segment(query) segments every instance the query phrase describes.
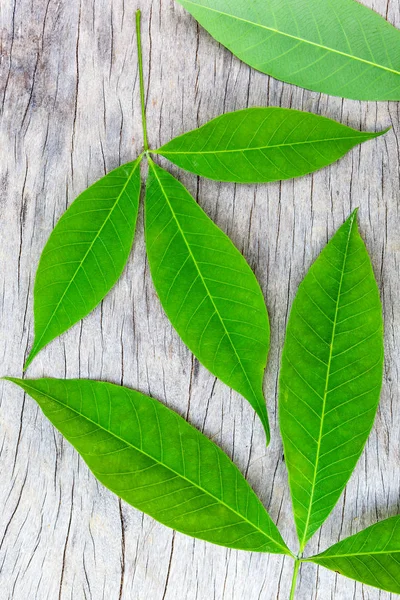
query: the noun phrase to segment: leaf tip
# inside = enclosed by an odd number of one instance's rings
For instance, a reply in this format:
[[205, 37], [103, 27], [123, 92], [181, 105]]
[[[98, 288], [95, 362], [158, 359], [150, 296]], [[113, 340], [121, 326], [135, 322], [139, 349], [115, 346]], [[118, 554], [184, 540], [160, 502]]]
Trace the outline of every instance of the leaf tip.
[[390, 130], [392, 129], [392, 126], [389, 126], [381, 131], [371, 132], [366, 132], [366, 136], [363, 141], [365, 142], [368, 141], [378, 138], [384, 135]]
[[359, 207], [356, 207], [352, 212], [350, 216], [353, 220], [357, 218], [359, 209]]
[[262, 423], [266, 438], [266, 447], [270, 446], [271, 436], [269, 422], [267, 413], [264, 415], [259, 415], [261, 422]]
[[23, 372], [25, 372], [28, 368], [36, 356], [38, 352], [38, 350], [33, 346], [24, 364], [23, 368]]
[[392, 129], [392, 126], [388, 126], [387, 128], [379, 132], [376, 132], [376, 133], [375, 137], [379, 137], [386, 134], [387, 133]]
[[266, 447], [268, 448], [270, 444], [271, 438], [270, 431], [268, 430], [269, 431], [265, 431], [266, 437]]
[[354, 231], [352, 230], [358, 231], [358, 221], [357, 219], [358, 215], [359, 207], [356, 207], [351, 213], [350, 215], [344, 224], [344, 226], [350, 227], [349, 228], [349, 230]]
[[0, 380], [5, 381], [9, 381], [18, 385], [20, 385], [20, 381], [22, 381], [18, 378], [6, 376], [4, 376], [0, 378]]
[[351, 230], [354, 226], [357, 227], [357, 219], [358, 215], [359, 207], [356, 207], [350, 214], [349, 216], [343, 224], [343, 226], [350, 226]]

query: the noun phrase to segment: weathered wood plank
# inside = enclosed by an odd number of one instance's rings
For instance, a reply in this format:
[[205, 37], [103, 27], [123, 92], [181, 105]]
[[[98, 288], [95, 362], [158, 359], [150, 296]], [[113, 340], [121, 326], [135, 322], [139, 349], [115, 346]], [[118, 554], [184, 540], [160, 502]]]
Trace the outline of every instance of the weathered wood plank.
[[[154, 146], [225, 111], [256, 105], [278, 105], [312, 111], [360, 128], [374, 130], [393, 125], [391, 133], [356, 149], [334, 166], [299, 180], [260, 186], [237, 186], [197, 180], [193, 175], [178, 174], [205, 209], [232, 238], [254, 268], [265, 293], [272, 324], [272, 347], [265, 385], [274, 438], [266, 452], [262, 428], [248, 404], [205, 371], [182, 344], [159, 307], [145, 259], [141, 218], [131, 261], [121, 281], [93, 314], [43, 351], [30, 368], [29, 376], [88, 377], [123, 383], [160, 398], [214, 438], [236, 461], [277, 521], [290, 545], [296, 547], [286, 476], [275, 414], [277, 371], [288, 311], [300, 279], [328, 238], [355, 206], [360, 206], [360, 226], [372, 256], [383, 299], [386, 325], [386, 364], [384, 388], [378, 418], [366, 450], [337, 508], [309, 547], [314, 551], [399, 510], [400, 465], [399, 358], [400, 321], [399, 164], [399, 106], [395, 103], [359, 103], [320, 95], [277, 82], [246, 67], [209, 37], [173, 0], [139, 0], [134, 4], [121, 0], [10, 0], [1, 4], [0, 130], [1, 174], [0, 211], [0, 355], [3, 374], [19, 375], [33, 337], [32, 284], [40, 252], [55, 222], [75, 196], [104, 172], [135, 157], [142, 145], [133, 11], [143, 9], [143, 34], [150, 143]], [[0, 507], [0, 590], [4, 600], [101, 600], [198, 600], [287, 599], [292, 567], [288, 559], [229, 551], [176, 534], [124, 504], [97, 483], [81, 461], [44, 418], [34, 403], [8, 384], [0, 384]], [[393, 596], [356, 584], [309, 564], [302, 569], [297, 599], [387, 600]], [[400, 28], [400, 6], [396, 0], [364, 0]]]

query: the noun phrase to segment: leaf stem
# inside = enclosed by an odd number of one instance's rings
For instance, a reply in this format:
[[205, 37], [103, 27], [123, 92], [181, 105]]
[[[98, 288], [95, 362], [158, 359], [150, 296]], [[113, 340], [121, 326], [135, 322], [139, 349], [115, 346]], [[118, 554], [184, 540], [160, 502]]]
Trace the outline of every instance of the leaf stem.
[[293, 574], [292, 582], [289, 600], [294, 600], [298, 574], [301, 563], [301, 560], [298, 558], [295, 559]]
[[142, 121], [144, 144], [144, 149], [146, 153], [149, 149], [147, 134], [147, 125], [145, 107], [144, 79], [143, 74], [143, 61], [142, 54], [141, 31], [141, 11], [137, 9], [136, 14], [136, 27], [137, 39], [138, 61], [140, 88], [141, 109], [142, 115]]

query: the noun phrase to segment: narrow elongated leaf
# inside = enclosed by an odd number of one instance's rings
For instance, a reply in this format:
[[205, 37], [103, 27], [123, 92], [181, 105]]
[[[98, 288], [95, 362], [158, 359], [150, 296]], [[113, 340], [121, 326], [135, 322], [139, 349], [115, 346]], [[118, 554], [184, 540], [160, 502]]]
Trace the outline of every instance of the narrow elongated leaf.
[[297, 530], [302, 550], [307, 541], [320, 526], [332, 510], [347, 482], [363, 449], [374, 421], [382, 382], [383, 358], [382, 312], [378, 290], [365, 246], [358, 232], [355, 211], [337, 232], [310, 269], [300, 286], [291, 311], [283, 352], [280, 376], [279, 415]]
[[221, 115], [199, 128], [175, 138], [156, 151], [177, 165], [196, 174], [220, 181], [228, 181], [242, 183], [269, 182], [301, 176], [319, 169], [339, 159], [354, 146], [382, 134], [360, 132], [330, 119], [305, 112], [277, 107], [268, 108], [250, 108]]
[[396, 516], [380, 522], [336, 544], [324, 552], [306, 560], [309, 562], [313, 562], [335, 571], [343, 575], [372, 586], [395, 593], [400, 594], [400, 516]]
[[169, 319], [187, 346], [208, 369], [225, 383], [243, 395], [252, 405], [260, 417], [269, 440], [268, 418], [262, 388], [263, 377], [269, 346], [269, 321], [262, 293], [253, 273], [243, 257], [228, 238], [207, 216], [184, 187], [171, 175], [150, 161], [145, 204], [146, 245], [152, 277], [161, 302]]
[[44, 413], [81, 455], [95, 476], [107, 487], [126, 501], [166, 525], [188, 535], [233, 548], [253, 551], [290, 554], [277, 529], [259, 500], [237, 468], [221, 449], [174, 412], [154, 399], [121, 386], [88, 380], [60, 380], [54, 379], [24, 380], [9, 378], [38, 402]]
[[216, 39], [247, 64], [278, 79], [319, 92], [360, 100], [400, 100], [400, 32], [375, 12], [353, 0], [176, 0]]
[[33, 346], [25, 365], [26, 369], [43, 347], [91, 312], [107, 294], [119, 278], [127, 261], [132, 246], [137, 218], [140, 189], [140, 158], [112, 171], [86, 190], [75, 200], [56, 225], [42, 253], [35, 280], [34, 295], [34, 309], [35, 337]]

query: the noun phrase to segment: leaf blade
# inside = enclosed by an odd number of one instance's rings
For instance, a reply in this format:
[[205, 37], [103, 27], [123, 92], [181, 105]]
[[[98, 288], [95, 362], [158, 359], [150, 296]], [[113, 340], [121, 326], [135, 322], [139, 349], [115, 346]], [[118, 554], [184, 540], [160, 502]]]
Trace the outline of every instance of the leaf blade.
[[145, 229], [146, 245], [152, 277], [159, 297], [167, 316], [184, 342], [203, 364], [222, 381], [243, 395], [253, 406], [261, 420], [269, 441], [269, 425], [262, 388], [263, 374], [267, 360], [269, 345], [269, 320], [261, 290], [248, 264], [229, 239], [207, 216], [197, 204], [189, 193], [176, 179], [151, 161], [147, 183], [145, 206]]
[[35, 337], [33, 346], [24, 367], [26, 369], [42, 348], [71, 327], [94, 309], [110, 290], [119, 278], [127, 261], [133, 242], [138, 210], [140, 190], [140, 157], [135, 161], [119, 167], [105, 176], [79, 195], [60, 219], [50, 236], [41, 256], [35, 279], [34, 300]]
[[288, 179], [305, 175], [333, 163], [356, 145], [385, 133], [366, 133], [358, 131], [327, 118], [301, 111], [278, 107], [256, 108], [239, 110], [219, 116], [200, 127], [175, 138], [155, 151], [183, 169], [214, 180], [242, 183], [260, 183]]
[[291, 310], [282, 357], [279, 390], [279, 419], [285, 454], [297, 531], [301, 549], [329, 515], [343, 490], [361, 454], [373, 424], [378, 404], [383, 372], [383, 332], [381, 303], [371, 264], [363, 242], [358, 232], [355, 211], [336, 233], [312, 266], [300, 286]]
[[51, 379], [25, 380], [6, 378], [18, 385], [37, 401], [44, 413], [81, 455], [95, 476], [107, 487], [126, 501], [166, 525], [188, 535], [229, 547], [246, 550], [290, 554], [276, 527], [243, 476], [222, 450], [173, 411], [154, 399], [124, 387], [90, 380], [63, 380]]
[[268, 4], [261, 0], [255, 0], [251, 3], [240, 0], [177, 0], [213, 37], [250, 66], [283, 81], [316, 91], [357, 100], [400, 100], [400, 32], [372, 10], [352, 0], [283, 0], [269, 0]]
[[368, 585], [394, 593], [400, 594], [400, 516], [394, 516], [371, 526], [364, 530], [334, 545], [323, 552], [306, 560], [320, 565]]

